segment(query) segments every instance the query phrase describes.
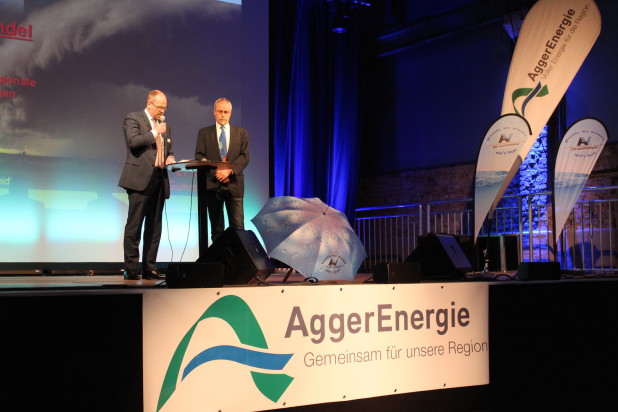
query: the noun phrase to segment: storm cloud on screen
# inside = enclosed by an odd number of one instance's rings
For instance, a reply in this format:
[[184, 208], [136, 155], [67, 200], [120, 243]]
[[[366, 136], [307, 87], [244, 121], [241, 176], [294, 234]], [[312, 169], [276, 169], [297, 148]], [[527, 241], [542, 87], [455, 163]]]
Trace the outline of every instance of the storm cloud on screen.
[[[137, 2], [130, 0], [61, 0], [33, 2], [37, 6], [24, 9], [24, 19], [16, 21], [17, 26], [32, 27], [32, 42], [0, 38], [0, 76], [30, 82], [36, 86], [2, 84], [0, 90], [15, 92], [15, 96], [0, 99], [0, 152], [39, 156], [93, 158], [116, 160], [124, 158], [124, 142], [122, 138], [122, 120], [125, 113], [144, 109], [147, 92], [155, 87], [166, 92], [170, 109], [167, 116], [177, 141], [176, 150], [180, 158], [190, 157], [198, 129], [212, 121], [212, 100], [217, 97], [215, 84], [230, 84], [231, 90], [225, 94], [234, 94], [234, 82], [224, 81], [219, 77], [223, 71], [208, 63], [215, 54], [222, 67], [231, 68], [232, 55], [221, 44], [216, 34], [220, 28], [234, 26], [240, 19], [240, 6], [213, 0], [144, 0]], [[225, 73], [234, 78], [233, 69]], [[236, 40], [233, 36], [230, 40], [232, 47]]]

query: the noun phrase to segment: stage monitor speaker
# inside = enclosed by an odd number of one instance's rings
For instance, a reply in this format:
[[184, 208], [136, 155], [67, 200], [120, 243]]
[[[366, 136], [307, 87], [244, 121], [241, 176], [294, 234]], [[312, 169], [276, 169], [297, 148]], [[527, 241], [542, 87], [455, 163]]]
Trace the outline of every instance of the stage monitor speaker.
[[419, 263], [415, 262], [405, 262], [403, 263], [379, 263], [374, 267], [373, 274], [373, 279], [375, 283], [419, 283], [421, 280], [421, 271]]
[[430, 233], [420, 238], [418, 247], [407, 257], [406, 262], [416, 262], [420, 264], [422, 278], [427, 278], [442, 279], [440, 278], [452, 279], [463, 278], [464, 275], [472, 270], [472, 266], [469, 260], [461, 248], [456, 238], [452, 235]]
[[519, 280], [560, 280], [561, 276], [561, 268], [559, 262], [521, 262], [518, 267], [517, 273]]
[[166, 282], [167, 288], [217, 288], [223, 286], [224, 272], [222, 263], [203, 263], [191, 262], [189, 263], [170, 263], [166, 270]]
[[224, 284], [229, 285], [237, 285], [257, 283], [266, 279], [275, 269], [274, 262], [270, 259], [256, 236], [252, 231], [233, 228], [228, 228], [224, 232], [205, 252], [197, 261], [200, 262], [217, 262], [223, 264], [224, 276]]

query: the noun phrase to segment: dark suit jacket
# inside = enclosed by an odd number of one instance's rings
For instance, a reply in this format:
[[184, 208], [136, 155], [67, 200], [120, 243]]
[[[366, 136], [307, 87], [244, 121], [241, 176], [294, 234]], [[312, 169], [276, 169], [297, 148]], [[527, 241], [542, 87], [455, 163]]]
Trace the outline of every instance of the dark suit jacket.
[[[142, 191], [146, 189], [151, 179], [153, 173], [156, 156], [156, 144], [151, 131], [152, 127], [147, 115], [144, 111], [126, 114], [124, 122], [124, 132], [127, 148], [127, 157], [118, 185], [126, 189], [138, 191]], [[167, 125], [167, 131], [163, 134], [164, 140], [164, 157], [173, 155], [172, 146], [171, 131], [169, 125]], [[169, 198], [170, 194], [169, 180], [166, 169], [163, 169], [165, 198]]]
[[[230, 137], [227, 161], [236, 163], [230, 167], [234, 173], [230, 177], [230, 181], [226, 184], [230, 192], [233, 197], [244, 197], [244, 176], [243, 171], [249, 162], [249, 134], [245, 129], [237, 126], [230, 125]], [[207, 127], [200, 129], [198, 133], [195, 155], [195, 159], [199, 160], [206, 159], [210, 161], [221, 161], [216, 129], [216, 125], [212, 125]], [[215, 170], [209, 172], [207, 180], [207, 190], [215, 190], [224, 184], [219, 183], [214, 176]]]

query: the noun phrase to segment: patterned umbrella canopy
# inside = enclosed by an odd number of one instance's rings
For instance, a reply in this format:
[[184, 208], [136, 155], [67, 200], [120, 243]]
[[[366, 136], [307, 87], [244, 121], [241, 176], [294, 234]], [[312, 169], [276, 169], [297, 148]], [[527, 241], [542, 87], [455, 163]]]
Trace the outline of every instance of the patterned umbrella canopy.
[[263, 240], [269, 256], [288, 265], [306, 277], [314, 277], [320, 280], [352, 280], [356, 274], [360, 265], [367, 255], [363, 245], [351, 227], [345, 214], [330, 207], [317, 198], [300, 198], [289, 196], [282, 196], [269, 199], [265, 205], [252, 220]]

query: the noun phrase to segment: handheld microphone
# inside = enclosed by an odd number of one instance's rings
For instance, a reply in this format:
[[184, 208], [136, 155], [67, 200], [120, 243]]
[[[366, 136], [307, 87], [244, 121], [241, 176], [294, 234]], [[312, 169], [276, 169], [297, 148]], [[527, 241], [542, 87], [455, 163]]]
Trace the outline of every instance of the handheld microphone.
[[159, 122], [157, 123], [165, 122], [165, 116], [163, 115], [161, 115], [157, 121]]

